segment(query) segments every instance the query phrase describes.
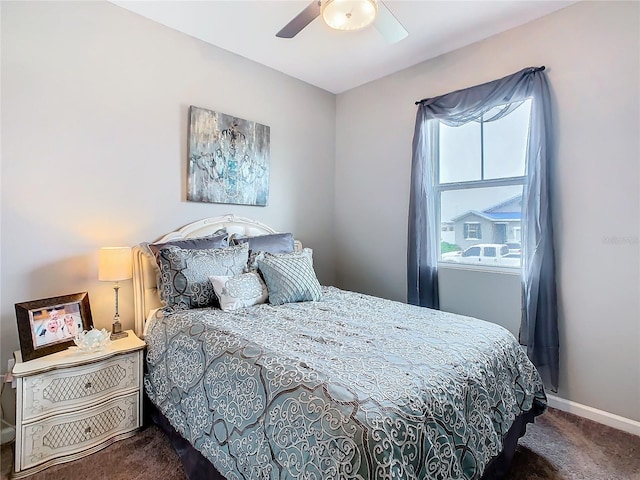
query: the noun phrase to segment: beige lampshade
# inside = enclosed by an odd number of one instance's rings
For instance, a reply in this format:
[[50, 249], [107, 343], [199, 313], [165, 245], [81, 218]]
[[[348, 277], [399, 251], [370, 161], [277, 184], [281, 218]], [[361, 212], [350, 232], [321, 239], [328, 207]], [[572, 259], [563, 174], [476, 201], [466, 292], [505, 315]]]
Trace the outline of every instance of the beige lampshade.
[[378, 5], [376, 0], [328, 0], [322, 4], [321, 11], [321, 15], [324, 21], [329, 27], [339, 30], [359, 30], [371, 24], [376, 17]]
[[98, 272], [100, 281], [111, 281], [115, 282], [132, 278], [132, 253], [130, 247], [105, 247], [99, 249], [99, 257]]

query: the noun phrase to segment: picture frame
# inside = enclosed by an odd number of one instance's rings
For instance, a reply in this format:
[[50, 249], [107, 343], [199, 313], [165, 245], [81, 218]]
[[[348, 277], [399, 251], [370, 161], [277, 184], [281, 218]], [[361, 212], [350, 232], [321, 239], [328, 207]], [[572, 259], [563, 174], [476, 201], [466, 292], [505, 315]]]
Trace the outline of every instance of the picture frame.
[[19, 303], [15, 303], [15, 308], [22, 361], [27, 361], [64, 350], [73, 345], [75, 335], [85, 330], [90, 330], [93, 326], [88, 291]]
[[268, 205], [270, 169], [270, 126], [253, 121], [191, 105], [189, 108], [188, 145], [187, 200], [193, 202], [216, 203], [259, 206]]

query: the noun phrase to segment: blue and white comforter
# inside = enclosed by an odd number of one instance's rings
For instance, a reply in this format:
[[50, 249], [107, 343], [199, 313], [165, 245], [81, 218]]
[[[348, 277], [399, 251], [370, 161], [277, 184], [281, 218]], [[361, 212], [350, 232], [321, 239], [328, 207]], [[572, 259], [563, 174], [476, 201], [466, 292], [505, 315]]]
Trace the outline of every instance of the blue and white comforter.
[[502, 450], [502, 439], [516, 417], [534, 406], [542, 412], [547, 400], [540, 377], [512, 335], [500, 326], [479, 320], [323, 286], [323, 300], [275, 306], [264, 304], [231, 313], [209, 308], [179, 312], [154, 321], [147, 334], [148, 349], [145, 388], [151, 400], [168, 419], [174, 428], [206, 457], [228, 479], [480, 479], [488, 462]]

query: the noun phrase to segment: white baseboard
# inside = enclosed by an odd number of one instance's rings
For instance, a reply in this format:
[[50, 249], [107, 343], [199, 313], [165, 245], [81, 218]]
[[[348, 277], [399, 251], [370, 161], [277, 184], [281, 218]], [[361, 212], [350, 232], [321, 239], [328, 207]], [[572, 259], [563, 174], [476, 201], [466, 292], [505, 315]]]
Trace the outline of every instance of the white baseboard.
[[1, 429], [0, 440], [0, 444], [5, 445], [3, 444], [9, 443], [15, 439], [15, 428], [10, 426], [6, 426]]
[[553, 408], [567, 412], [615, 428], [635, 435], [640, 436], [640, 422], [601, 410], [568, 400], [552, 395], [547, 394], [548, 405]]

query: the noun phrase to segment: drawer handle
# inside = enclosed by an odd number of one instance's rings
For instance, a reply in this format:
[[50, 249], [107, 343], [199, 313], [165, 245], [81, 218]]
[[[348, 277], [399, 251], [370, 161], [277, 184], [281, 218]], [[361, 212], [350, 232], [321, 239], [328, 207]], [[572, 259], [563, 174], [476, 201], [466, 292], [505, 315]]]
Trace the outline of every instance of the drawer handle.
[[91, 433], [91, 429], [92, 430], [90, 426], [88, 426], [87, 428], [86, 426], [84, 433], [85, 431], [85, 434]]
[[85, 384], [85, 389], [88, 389], [92, 387], [92, 383], [93, 382], [89, 381]]

